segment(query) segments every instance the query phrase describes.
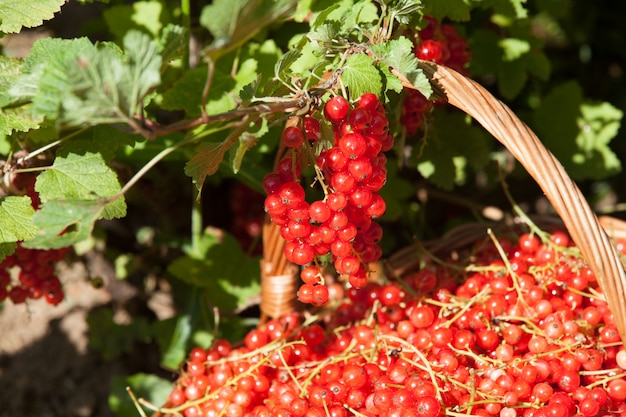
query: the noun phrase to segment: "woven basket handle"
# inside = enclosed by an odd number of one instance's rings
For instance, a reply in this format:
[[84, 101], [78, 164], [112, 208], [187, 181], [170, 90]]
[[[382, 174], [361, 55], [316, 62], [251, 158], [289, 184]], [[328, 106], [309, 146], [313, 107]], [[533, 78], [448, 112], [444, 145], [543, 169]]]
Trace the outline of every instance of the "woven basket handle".
[[509, 108], [476, 82], [448, 68], [421, 61], [420, 66], [429, 78], [437, 92], [446, 97], [449, 103], [463, 111], [475, 119], [510, 151], [539, 185], [563, 221], [568, 231], [592, 270], [606, 298], [622, 340], [626, 344], [626, 276], [617, 251], [577, 186], [571, 179], [563, 167], [554, 156], [541, 142], [531, 129], [518, 118]]

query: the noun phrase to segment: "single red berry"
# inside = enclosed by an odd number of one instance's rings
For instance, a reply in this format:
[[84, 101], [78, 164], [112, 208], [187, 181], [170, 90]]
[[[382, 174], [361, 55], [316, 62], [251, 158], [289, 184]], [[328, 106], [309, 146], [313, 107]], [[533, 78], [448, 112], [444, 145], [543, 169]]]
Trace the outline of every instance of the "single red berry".
[[311, 304], [315, 306], [320, 306], [326, 303], [329, 299], [329, 295], [328, 286], [320, 284], [315, 284], [313, 290], [313, 295], [312, 299]]
[[343, 97], [339, 96], [334, 96], [325, 103], [324, 110], [324, 114], [326, 119], [334, 123], [338, 123], [345, 118], [348, 114], [350, 107], [347, 101]]
[[281, 140], [284, 145], [289, 148], [297, 148], [301, 146], [304, 141], [304, 135], [301, 128], [294, 126], [289, 126], [284, 129], [281, 136]]
[[439, 416], [441, 409], [441, 405], [435, 397], [429, 395], [418, 398], [415, 405], [418, 417], [435, 417]]
[[429, 40], [425, 40], [418, 45], [416, 49], [416, 54], [417, 58], [428, 61], [433, 61], [439, 63], [444, 62], [444, 59], [448, 53], [447, 46], [441, 41], [427, 39]]

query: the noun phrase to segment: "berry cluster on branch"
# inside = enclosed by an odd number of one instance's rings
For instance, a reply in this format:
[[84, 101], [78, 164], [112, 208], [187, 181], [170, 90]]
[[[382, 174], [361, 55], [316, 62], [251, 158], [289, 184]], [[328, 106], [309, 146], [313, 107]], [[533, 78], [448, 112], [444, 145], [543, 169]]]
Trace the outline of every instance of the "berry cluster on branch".
[[384, 153], [392, 148], [393, 142], [384, 108], [376, 95], [368, 93], [360, 97], [354, 109], [342, 96], [336, 96], [328, 100], [324, 107], [324, 118], [331, 124], [334, 136], [329, 146], [321, 146], [312, 163], [316, 173], [316, 182], [322, 189], [324, 197], [310, 203], [306, 201], [306, 192], [301, 183], [301, 172], [302, 150], [312, 150], [311, 144], [321, 142], [320, 121], [311, 117], [306, 116], [300, 125], [285, 127], [282, 136], [283, 145], [294, 151], [279, 162], [276, 172], [268, 174], [263, 181], [263, 186], [268, 195], [265, 201], [265, 209], [274, 224], [280, 226], [281, 234], [286, 242], [284, 252], [286, 259], [295, 264], [305, 266], [301, 275], [303, 282], [297, 295], [301, 302], [322, 306], [328, 299], [328, 291], [319, 268], [325, 263], [331, 262], [338, 274], [346, 277], [353, 287], [362, 287], [367, 283], [368, 263], [377, 261], [383, 255], [378, 243], [382, 236], [382, 227], [374, 221], [385, 213], [386, 203], [378, 193], [386, 181], [386, 157]]
[[[4, 259], [0, 264], [0, 303], [7, 299], [11, 300], [15, 304], [25, 303], [27, 299], [45, 299], [50, 305], [58, 305], [64, 298], [62, 285], [56, 273], [56, 264], [64, 259], [67, 254], [68, 248], [46, 250], [32, 249], [24, 247], [18, 242], [15, 252]], [[36, 176], [29, 174], [19, 174], [15, 178], [13, 186], [22, 191], [31, 198], [32, 206], [37, 210], [40, 205], [39, 195], [34, 188]]]
[[[447, 66], [463, 74], [468, 74], [466, 67], [471, 58], [471, 53], [467, 39], [460, 35], [453, 24], [445, 23], [441, 24], [431, 16], [424, 16], [427, 23], [426, 27], [419, 31], [418, 36], [419, 41], [415, 45], [415, 55], [419, 59]], [[401, 122], [405, 128], [407, 136], [413, 136], [422, 125], [426, 114], [432, 109], [433, 103], [417, 90], [407, 90], [403, 105]]]

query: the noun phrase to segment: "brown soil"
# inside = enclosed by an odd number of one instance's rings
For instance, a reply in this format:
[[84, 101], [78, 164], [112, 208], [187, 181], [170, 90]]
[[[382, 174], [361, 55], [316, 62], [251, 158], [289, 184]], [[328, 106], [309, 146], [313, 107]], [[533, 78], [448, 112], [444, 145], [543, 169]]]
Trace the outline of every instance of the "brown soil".
[[[111, 265], [100, 255], [90, 255], [87, 267], [82, 261], [60, 269], [60, 276], [65, 292], [65, 299], [58, 307], [50, 306], [44, 300], [31, 301], [26, 304], [14, 305], [8, 301], [0, 309], [0, 417], [110, 417], [115, 415], [108, 407], [111, 377], [116, 376], [126, 376], [136, 372], [150, 372], [158, 368], [158, 355], [145, 346], [138, 346], [134, 354], [124, 355], [109, 362], [103, 361], [101, 353], [88, 349], [89, 331], [86, 320], [89, 312], [98, 308], [113, 308], [115, 321], [122, 323], [129, 318], [123, 306], [137, 293], [129, 284], [115, 279]], [[154, 315], [162, 317], [173, 314], [167, 295], [160, 294], [152, 304], [157, 310]], [[105, 282], [105, 287], [96, 290], [87, 277], [102, 277]]]

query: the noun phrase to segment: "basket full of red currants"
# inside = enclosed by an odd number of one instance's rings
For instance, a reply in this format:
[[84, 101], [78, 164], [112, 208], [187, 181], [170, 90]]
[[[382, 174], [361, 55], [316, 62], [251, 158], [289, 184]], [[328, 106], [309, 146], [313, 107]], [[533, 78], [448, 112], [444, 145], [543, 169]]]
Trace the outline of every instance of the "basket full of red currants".
[[[430, 20], [416, 44], [416, 54], [439, 95], [433, 102], [413, 91], [407, 91], [402, 116], [408, 135], [419, 130], [424, 116], [432, 106], [448, 103], [465, 111], [502, 142], [539, 183], [563, 221], [564, 227], [545, 231], [528, 221], [525, 233], [482, 234], [460, 251], [425, 255], [399, 275], [384, 261], [379, 244], [383, 230], [377, 221], [387, 209], [379, 192], [386, 182], [386, 153], [394, 146], [386, 108], [375, 94], [367, 93], [350, 101], [338, 93], [331, 94], [317, 109], [290, 119], [282, 134], [282, 151], [273, 171], [264, 178], [266, 222], [264, 260], [269, 266], [267, 277], [278, 276], [280, 284], [263, 284], [285, 289], [289, 294], [275, 299], [302, 307], [264, 311], [264, 320], [237, 345], [220, 338], [212, 346], [193, 348], [181, 369], [165, 406], [156, 408], [155, 416], [298, 417], [436, 417], [440, 416], [525, 417], [563, 417], [626, 416], [625, 281], [620, 255], [626, 252], [626, 242], [609, 238], [581, 194], [560, 165], [535, 136], [506, 106], [465, 75], [464, 65], [470, 57], [466, 43], [452, 27]], [[313, 181], [302, 181], [307, 169]]]

